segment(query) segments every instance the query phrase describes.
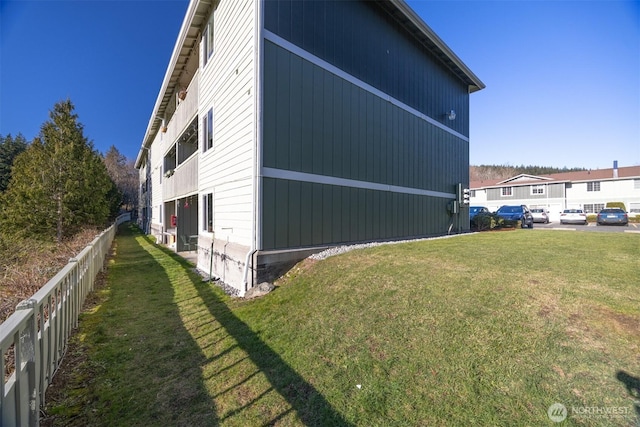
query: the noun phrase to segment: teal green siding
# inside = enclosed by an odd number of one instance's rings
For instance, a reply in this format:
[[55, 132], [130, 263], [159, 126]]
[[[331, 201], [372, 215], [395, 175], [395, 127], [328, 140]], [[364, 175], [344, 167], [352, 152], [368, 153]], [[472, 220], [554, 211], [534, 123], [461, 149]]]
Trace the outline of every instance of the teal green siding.
[[[265, 28], [310, 53], [423, 113], [468, 136], [468, 115], [469, 105], [468, 88], [427, 49], [402, 27], [400, 23], [374, 1], [296, 0], [266, 0], [264, 6]], [[459, 120], [448, 121], [443, 114], [452, 108], [461, 115]]]
[[454, 183], [468, 181], [468, 142], [339, 77], [332, 74], [267, 41], [265, 45], [263, 145], [263, 165], [267, 167], [398, 186], [452, 193]]
[[[468, 183], [469, 149], [468, 140], [468, 87], [374, 2], [278, 1], [266, 0], [265, 5], [265, 29], [280, 38], [272, 37], [263, 43], [262, 167], [280, 170], [451, 194], [457, 183]], [[263, 177], [261, 200], [262, 229], [261, 250], [396, 239], [445, 234], [453, 221], [447, 210], [448, 198], [348, 186], [298, 181], [283, 173], [284, 178]], [[333, 74], [304, 52], [342, 70], [347, 76]], [[452, 108], [458, 113], [455, 121], [446, 120], [444, 113]], [[454, 131], [450, 132], [426, 120], [423, 115]], [[290, 43], [298, 55], [281, 46]]]
[[264, 249], [311, 246], [414, 237], [441, 234], [448, 229], [450, 220], [448, 215], [442, 215], [446, 210], [447, 199], [388, 192], [278, 179], [264, 178], [263, 235], [263, 245]]

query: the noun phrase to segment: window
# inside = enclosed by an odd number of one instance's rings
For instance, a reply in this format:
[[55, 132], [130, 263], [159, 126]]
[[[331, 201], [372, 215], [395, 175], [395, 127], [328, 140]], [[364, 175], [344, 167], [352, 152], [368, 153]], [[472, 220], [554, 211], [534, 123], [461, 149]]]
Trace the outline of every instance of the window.
[[204, 225], [203, 229], [209, 232], [213, 232], [213, 195], [214, 194], [210, 193], [203, 196], [203, 215], [204, 221], [203, 225]]
[[176, 166], [176, 145], [174, 144], [165, 155], [163, 160], [163, 166], [160, 170], [161, 174], [164, 169], [164, 178], [168, 178], [172, 176], [175, 170]]
[[600, 182], [595, 181], [593, 182], [587, 182], [587, 191], [590, 192], [600, 191]]
[[212, 12], [209, 18], [209, 20], [203, 34], [204, 48], [204, 57], [203, 66], [207, 64], [214, 51], [214, 13]]
[[471, 198], [475, 198], [476, 196], [476, 190], [470, 190], [470, 196]]
[[598, 203], [596, 204], [584, 204], [584, 209], [585, 213], [597, 213], [605, 207], [604, 203]]
[[629, 212], [632, 213], [640, 213], [640, 203], [630, 203], [629, 206]]
[[512, 187], [503, 187], [501, 190], [501, 194], [503, 197], [508, 196], [512, 196]]
[[545, 186], [543, 185], [535, 185], [531, 186], [531, 194], [534, 195], [544, 195], [545, 193]]
[[640, 190], [640, 179], [634, 179], [634, 189], [636, 190]]
[[205, 152], [213, 147], [213, 111], [211, 108], [203, 119], [203, 129], [204, 135], [203, 152]]

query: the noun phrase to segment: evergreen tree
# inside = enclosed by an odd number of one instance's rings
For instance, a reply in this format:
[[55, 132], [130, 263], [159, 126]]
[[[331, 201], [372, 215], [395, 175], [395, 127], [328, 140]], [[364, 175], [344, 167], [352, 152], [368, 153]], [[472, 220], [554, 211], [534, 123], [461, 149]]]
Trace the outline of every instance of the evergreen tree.
[[27, 146], [27, 141], [20, 133], [14, 139], [10, 134], [3, 138], [0, 134], [0, 193], [5, 191], [11, 178], [11, 171], [15, 158], [22, 152], [26, 150]]
[[16, 158], [12, 172], [12, 179], [3, 197], [0, 226], [6, 232], [44, 238], [55, 238], [59, 243], [63, 238], [71, 236], [84, 225], [104, 226], [112, 213], [110, 197], [112, 198], [115, 186], [109, 177], [100, 155], [93, 148], [93, 144], [83, 135], [83, 126], [78, 121], [78, 117], [70, 100], [56, 103], [50, 114], [50, 120], [43, 124], [39, 134], [28, 148]]

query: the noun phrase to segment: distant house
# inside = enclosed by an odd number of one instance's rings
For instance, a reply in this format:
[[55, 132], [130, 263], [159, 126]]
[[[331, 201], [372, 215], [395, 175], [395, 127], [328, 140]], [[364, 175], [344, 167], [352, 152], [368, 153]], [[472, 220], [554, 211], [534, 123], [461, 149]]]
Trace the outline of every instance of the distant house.
[[545, 208], [549, 211], [552, 220], [559, 220], [559, 214], [563, 209], [578, 208], [588, 213], [596, 213], [605, 207], [607, 202], [623, 202], [628, 212], [635, 215], [640, 215], [640, 166], [624, 167], [618, 168], [616, 161], [613, 168], [552, 174], [537, 176], [523, 174], [504, 180], [482, 181], [471, 182], [471, 204], [485, 206], [494, 211], [503, 205], [516, 204], [524, 204], [531, 208]]
[[446, 234], [454, 223], [468, 228], [468, 211], [452, 214], [448, 209], [459, 185], [469, 185], [469, 95], [485, 86], [402, 0], [356, 1], [191, 0], [135, 163], [140, 173], [140, 226], [159, 241], [181, 251], [197, 249], [198, 268], [211, 272], [243, 294], [249, 288], [278, 274], [280, 269], [326, 247], [350, 243]]

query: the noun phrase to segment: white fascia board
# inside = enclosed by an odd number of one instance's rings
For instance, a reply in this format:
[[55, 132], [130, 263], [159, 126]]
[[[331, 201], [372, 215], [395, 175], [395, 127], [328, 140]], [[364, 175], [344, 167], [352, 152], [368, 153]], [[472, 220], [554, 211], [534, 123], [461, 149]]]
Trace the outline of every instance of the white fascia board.
[[166, 72], [151, 115], [145, 133], [142, 144], [137, 157], [135, 165], [138, 169], [143, 156], [144, 148], [148, 148], [154, 136], [152, 132], [153, 125], [156, 120], [161, 120], [156, 117], [159, 113], [159, 109], [172, 76], [181, 50], [183, 46], [197, 9], [201, 0], [191, 0], [186, 13], [173, 50]]

